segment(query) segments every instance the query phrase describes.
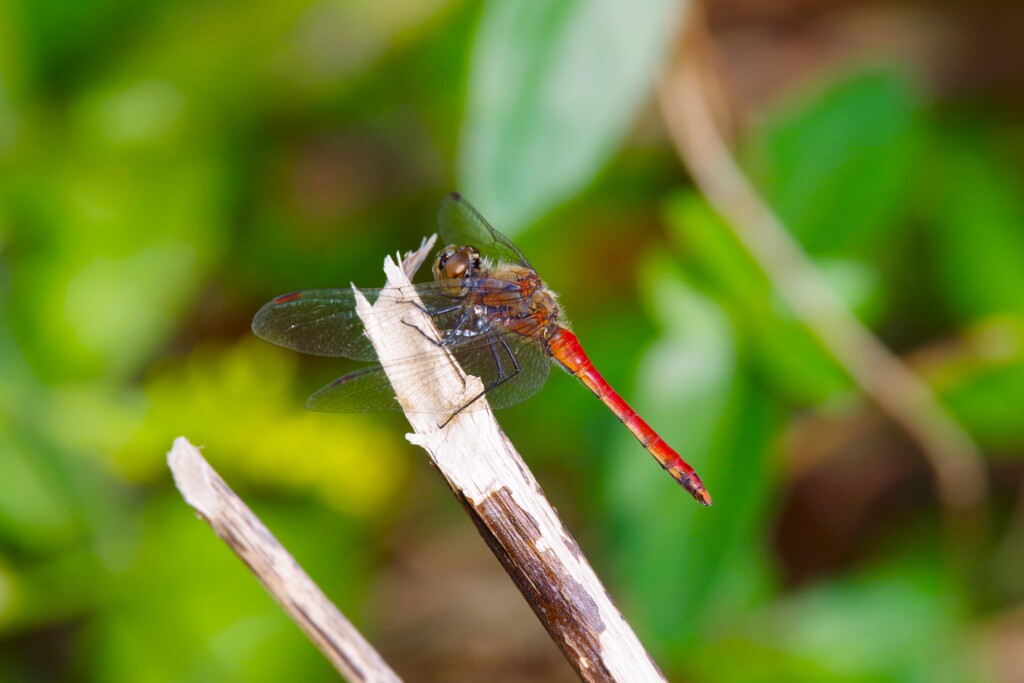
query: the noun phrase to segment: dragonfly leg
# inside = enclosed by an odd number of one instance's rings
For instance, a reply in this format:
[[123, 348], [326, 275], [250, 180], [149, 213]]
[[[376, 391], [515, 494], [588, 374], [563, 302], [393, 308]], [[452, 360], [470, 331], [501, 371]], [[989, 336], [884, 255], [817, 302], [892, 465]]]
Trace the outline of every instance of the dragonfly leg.
[[402, 319], [400, 322], [405, 325], [414, 329], [418, 332], [425, 338], [433, 344], [437, 346], [443, 346], [444, 344], [443, 340], [439, 342], [417, 325], [406, 320]]
[[453, 304], [453, 305], [438, 309], [430, 309], [417, 302], [409, 300], [402, 302], [411, 305], [426, 314], [433, 317], [453, 312], [464, 307], [462, 303]]
[[[478, 394], [461, 406], [438, 427], [443, 428], [454, 418], [482, 397], [488, 392], [514, 378], [521, 372], [521, 364], [503, 337], [490, 338], [488, 346], [498, 371], [498, 375], [495, 380], [490, 383]], [[497, 347], [499, 343], [513, 365], [512, 373], [506, 375], [504, 366], [502, 362]]]
[[464, 313], [460, 318], [458, 323], [453, 328], [443, 331], [441, 341], [436, 340], [433, 336], [427, 333], [415, 324], [401, 319], [402, 323], [417, 330], [420, 334], [437, 347], [446, 347], [450, 346], [458, 339], [464, 339], [463, 329], [468, 321], [470, 317]]

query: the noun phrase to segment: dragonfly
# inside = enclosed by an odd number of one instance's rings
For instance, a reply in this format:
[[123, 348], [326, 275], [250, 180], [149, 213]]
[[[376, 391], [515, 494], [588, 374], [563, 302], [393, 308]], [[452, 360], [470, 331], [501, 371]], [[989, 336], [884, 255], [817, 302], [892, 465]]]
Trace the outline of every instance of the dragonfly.
[[[611, 410], [676, 482], [704, 506], [711, 506], [711, 498], [697, 473], [602, 377], [565, 321], [557, 299], [513, 242], [495, 229], [458, 193], [449, 193], [439, 206], [438, 222], [443, 243], [447, 244], [433, 263], [434, 282], [415, 284], [411, 292], [396, 288], [358, 290], [371, 304], [386, 296], [418, 307], [430, 316], [438, 332], [434, 343], [449, 350], [466, 374], [479, 377], [485, 389], [457, 407], [437, 405], [417, 408], [453, 419], [459, 413], [486, 405], [497, 409], [512, 406], [536, 394], [546, 382], [552, 363], [580, 380]], [[340, 377], [311, 395], [306, 407], [323, 412], [359, 412], [402, 408], [356, 312], [356, 292], [349, 288], [289, 292], [270, 301], [257, 312], [251, 325], [255, 334], [271, 343], [308, 354], [377, 362]], [[392, 374], [411, 384], [419, 380], [416, 359], [388, 367]]]

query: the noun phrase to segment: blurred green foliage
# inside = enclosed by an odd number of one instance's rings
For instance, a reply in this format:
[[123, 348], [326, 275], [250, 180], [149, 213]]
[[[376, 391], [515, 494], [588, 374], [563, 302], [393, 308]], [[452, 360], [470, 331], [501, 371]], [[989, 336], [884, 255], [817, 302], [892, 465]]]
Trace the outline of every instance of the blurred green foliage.
[[[592, 0], [585, 2], [498, 3], [485, 4], [470, 60], [469, 97], [461, 147], [460, 184], [468, 195], [487, 208], [490, 218], [512, 235], [585, 185], [616, 149], [648, 93], [677, 30], [684, 4], [671, 0], [648, 0], [642, 9], [613, 0]], [[579, 78], [581, 71], [601, 77]]]
[[[905, 509], [885, 505], [851, 541], [837, 501], [795, 504], [808, 471], [829, 470], [795, 446], [809, 416], [847, 426], [813, 433], [865, 463], [845, 486], [861, 491], [879, 464], [868, 408], [838, 364], [789, 309], [722, 219], [681, 176], [678, 159], [643, 111], [679, 27], [682, 5], [654, 0], [641, 12], [607, 0], [529, 3], [269, 1], [0, 0], [0, 680], [192, 681], [329, 680], [329, 667], [174, 492], [162, 458], [176, 435], [189, 435], [375, 644], [388, 653], [388, 577], [412, 562], [402, 534], [417, 536], [425, 518], [465, 529], [396, 416], [312, 414], [302, 410], [305, 395], [352, 366], [332, 360], [304, 359], [251, 338], [247, 324], [260, 303], [289, 290], [380, 283], [380, 259], [433, 231], [434, 208], [444, 192], [457, 188], [511, 235], [559, 294], [576, 330], [601, 371], [701, 473], [716, 501], [709, 511], [690, 502], [588, 393], [564, 376], [501, 418], [644, 640], [669, 675], [719, 681], [990, 681], [994, 626], [1024, 598], [1024, 534], [1014, 513], [1024, 441], [1024, 206], [1020, 119], [991, 113], [1000, 103], [936, 102], [920, 79], [896, 63], [830, 72], [769, 108], [740, 143], [743, 166], [851, 310], [924, 376], [990, 459], [999, 539], [970, 560], [982, 582], [969, 585], [950, 574], [941, 554], [948, 548], [926, 472], [903, 483]], [[825, 571], [808, 572], [815, 546], [836, 539], [868, 545]], [[394, 662], [412, 681], [417, 659]], [[406, 634], [419, 649], [431, 649], [432, 638]]]

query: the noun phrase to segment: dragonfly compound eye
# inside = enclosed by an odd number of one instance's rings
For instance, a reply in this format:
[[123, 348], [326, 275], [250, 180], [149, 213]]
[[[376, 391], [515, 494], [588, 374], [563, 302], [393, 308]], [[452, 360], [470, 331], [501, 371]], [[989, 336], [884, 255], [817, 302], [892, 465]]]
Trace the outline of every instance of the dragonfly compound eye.
[[458, 280], [470, 275], [479, 268], [479, 256], [469, 250], [460, 249], [450, 251], [446, 249], [439, 258], [436, 269], [445, 279]]

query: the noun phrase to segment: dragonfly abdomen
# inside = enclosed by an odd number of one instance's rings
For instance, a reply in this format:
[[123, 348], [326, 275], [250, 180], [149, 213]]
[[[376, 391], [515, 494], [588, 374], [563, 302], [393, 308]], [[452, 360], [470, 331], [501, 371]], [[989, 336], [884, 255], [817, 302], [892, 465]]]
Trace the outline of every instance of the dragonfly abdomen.
[[554, 359], [573, 375], [581, 380], [623, 423], [671, 476], [699, 502], [706, 506], [711, 505], [711, 499], [695, 470], [646, 423], [607, 382], [594, 366], [573, 333], [564, 328], [559, 328], [548, 341], [548, 349]]

